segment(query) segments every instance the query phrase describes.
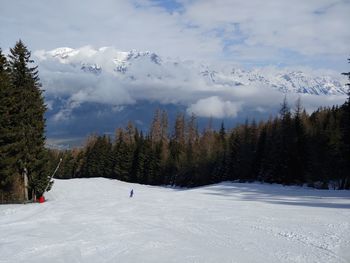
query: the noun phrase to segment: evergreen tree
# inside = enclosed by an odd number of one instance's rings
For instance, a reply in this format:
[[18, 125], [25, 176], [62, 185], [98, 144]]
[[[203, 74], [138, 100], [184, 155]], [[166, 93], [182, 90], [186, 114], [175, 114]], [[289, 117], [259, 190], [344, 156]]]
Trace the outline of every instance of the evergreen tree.
[[256, 179], [254, 176], [254, 163], [253, 163], [255, 156], [257, 136], [256, 134], [257, 130], [255, 121], [254, 120], [250, 126], [248, 121], [248, 119], [245, 124], [241, 128], [240, 133], [241, 131], [241, 138], [242, 142], [238, 152], [238, 159], [240, 160], [240, 164], [238, 167], [239, 178], [243, 181], [252, 181]]
[[[349, 177], [350, 171], [350, 82], [348, 84], [347, 82], [348, 90], [348, 98], [347, 100], [342, 107], [342, 115], [340, 128], [341, 136], [341, 147], [340, 149], [342, 153], [344, 166], [343, 176], [341, 186], [342, 189], [350, 189], [350, 175]], [[343, 74], [348, 76], [349, 80], [350, 81], [350, 72], [346, 72], [348, 73], [343, 73]], [[350, 63], [350, 59], [348, 59], [349, 64]]]
[[134, 153], [133, 158], [131, 172], [131, 181], [133, 182], [146, 183], [146, 179], [144, 176], [144, 171], [146, 159], [145, 152], [145, 144], [142, 132], [135, 140], [136, 144]]
[[127, 134], [121, 130], [119, 130], [118, 133], [116, 140], [117, 140], [113, 150], [114, 167], [113, 170], [114, 175], [113, 177], [117, 179], [127, 181], [131, 181], [131, 173], [133, 162], [134, 154], [133, 156], [134, 148], [134, 143], [127, 140], [131, 139], [131, 137]]
[[7, 59], [2, 53], [2, 50], [0, 49], [0, 119], [0, 188], [1, 200], [16, 200], [23, 198], [21, 187], [15, 182], [19, 182], [21, 176], [16, 168], [17, 157], [14, 154], [17, 142], [16, 138], [14, 135], [13, 131], [16, 127], [14, 126], [13, 121], [15, 114], [14, 94], [13, 93], [14, 89], [11, 83]]
[[97, 177], [102, 175], [102, 171], [100, 170], [99, 155], [98, 149], [97, 145], [98, 137], [97, 135], [91, 135], [88, 139], [86, 145], [84, 162], [82, 170], [83, 170], [84, 177]]
[[279, 150], [279, 157], [276, 161], [276, 166], [277, 170], [275, 172], [276, 177], [279, 178], [279, 183], [290, 185], [293, 181], [293, 175], [290, 169], [292, 155], [293, 153], [291, 149], [294, 145], [293, 144], [293, 139], [294, 133], [292, 125], [292, 121], [290, 109], [288, 105], [286, 97], [285, 97], [280, 110], [280, 118], [281, 118], [278, 136], [277, 146]]
[[305, 182], [306, 173], [307, 169], [308, 161], [308, 157], [307, 153], [308, 153], [306, 145], [307, 145], [307, 139], [304, 126], [301, 115], [303, 111], [300, 98], [298, 98], [296, 104], [293, 122], [294, 126], [294, 138], [292, 141], [293, 145], [292, 149], [293, 149], [292, 155], [291, 172], [293, 175], [293, 182], [300, 184]]
[[216, 147], [217, 148], [216, 153], [216, 166], [213, 172], [212, 183], [216, 183], [227, 179], [227, 168], [228, 170], [227, 161], [227, 150], [226, 135], [226, 131], [224, 125], [222, 121], [221, 126], [221, 127], [217, 136]]
[[241, 142], [238, 133], [234, 132], [232, 132], [229, 138], [228, 146], [227, 159], [227, 179], [230, 180], [234, 180], [239, 179], [240, 174], [239, 173], [240, 162], [239, 155], [240, 148]]
[[18, 174], [22, 173], [25, 168], [28, 172], [29, 182], [29, 192], [33, 197], [42, 195], [48, 183], [47, 158], [47, 154], [44, 147], [45, 143], [45, 134], [44, 136], [45, 123], [44, 114], [46, 110], [42, 94], [41, 86], [39, 82], [37, 67], [32, 65], [31, 54], [20, 39], [14, 47], [10, 49], [9, 62], [9, 68], [13, 90], [12, 95], [12, 102], [15, 106], [12, 122], [13, 128], [11, 132], [16, 139], [16, 145], [12, 156], [17, 159], [16, 166]]
[[267, 125], [263, 125], [263, 126], [260, 131], [256, 147], [256, 151], [254, 161], [253, 172], [255, 176], [256, 179], [261, 181], [262, 179], [262, 166], [264, 158], [266, 146], [267, 138]]

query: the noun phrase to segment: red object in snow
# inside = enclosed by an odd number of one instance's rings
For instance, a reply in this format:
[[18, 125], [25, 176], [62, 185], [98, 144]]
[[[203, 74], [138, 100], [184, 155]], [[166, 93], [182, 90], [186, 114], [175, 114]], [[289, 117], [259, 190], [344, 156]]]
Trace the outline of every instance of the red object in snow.
[[44, 203], [45, 201], [45, 200], [44, 196], [40, 196], [39, 199], [39, 203]]

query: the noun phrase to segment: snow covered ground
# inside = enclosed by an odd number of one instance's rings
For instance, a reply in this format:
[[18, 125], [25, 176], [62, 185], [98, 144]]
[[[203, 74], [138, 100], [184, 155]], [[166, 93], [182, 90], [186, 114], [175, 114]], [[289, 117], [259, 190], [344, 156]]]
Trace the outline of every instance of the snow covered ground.
[[[329, 191], [274, 185], [224, 183], [192, 189], [175, 189], [146, 186], [99, 178], [93, 179], [56, 180], [52, 191], [46, 194], [47, 202], [43, 204], [13, 205], [0, 205], [0, 262], [148, 262], [241, 262], [318, 262], [350, 262], [350, 191]], [[129, 192], [132, 187], [135, 193], [134, 198], [129, 198]]]

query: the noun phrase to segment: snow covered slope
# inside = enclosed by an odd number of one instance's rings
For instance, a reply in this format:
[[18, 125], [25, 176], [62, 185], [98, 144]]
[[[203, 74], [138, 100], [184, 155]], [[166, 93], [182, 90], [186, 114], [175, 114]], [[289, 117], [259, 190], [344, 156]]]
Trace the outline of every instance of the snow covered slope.
[[[324, 191], [294, 187], [284, 187], [277, 185], [243, 184], [224, 183], [193, 189], [172, 189], [139, 185], [98, 178], [99, 179], [77, 179], [64, 181], [56, 180], [53, 189], [46, 197], [48, 201], [43, 204], [13, 205], [0, 206], [0, 262], [186, 262], [244, 262], [279, 262], [338, 262], [350, 262], [350, 191]], [[135, 194], [134, 198], [129, 198], [129, 192], [133, 187]]]

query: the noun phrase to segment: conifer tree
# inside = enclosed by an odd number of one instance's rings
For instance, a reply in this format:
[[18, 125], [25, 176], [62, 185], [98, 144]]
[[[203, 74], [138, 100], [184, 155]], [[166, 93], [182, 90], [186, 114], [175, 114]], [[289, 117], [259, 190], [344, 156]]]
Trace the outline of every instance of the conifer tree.
[[32, 65], [33, 61], [31, 58], [31, 53], [20, 39], [14, 47], [10, 49], [9, 62], [9, 66], [13, 91], [12, 102], [15, 106], [15, 113], [12, 120], [13, 126], [12, 134], [16, 137], [17, 144], [13, 155], [16, 159], [18, 173], [21, 174], [25, 168], [28, 172], [29, 182], [29, 193], [32, 193], [32, 198], [42, 195], [48, 183], [47, 158], [47, 153], [44, 147], [45, 143], [45, 133], [44, 135], [45, 123], [44, 114], [46, 110], [38, 75], [37, 67]]
[[114, 166], [113, 171], [114, 175], [113, 177], [120, 180], [129, 181], [131, 180], [131, 173], [133, 161], [134, 147], [134, 137], [130, 136], [130, 128], [129, 132], [125, 133], [122, 129], [118, 129], [117, 132], [116, 144], [115, 144], [113, 152]]
[[280, 125], [280, 129], [278, 135], [277, 148], [278, 146], [279, 152], [278, 159], [274, 161], [276, 161], [276, 165], [277, 171], [276, 169], [275, 173], [280, 182], [278, 183], [287, 184], [291, 184], [293, 179], [293, 175], [290, 170], [291, 158], [291, 147], [293, 143], [292, 141], [293, 133], [291, 113], [286, 97], [285, 97], [280, 110], [280, 119], [281, 117]]
[[293, 179], [294, 183], [298, 183], [300, 184], [305, 181], [305, 178], [307, 169], [308, 159], [306, 143], [307, 141], [304, 125], [302, 119], [302, 114], [303, 110], [301, 104], [301, 100], [299, 97], [296, 103], [294, 117], [293, 121], [294, 135], [294, 140], [291, 142], [294, 144], [292, 148], [293, 152], [292, 153], [292, 167], [290, 167], [294, 178]]
[[7, 200], [23, 198], [20, 196], [14, 196], [15, 192], [15, 181], [20, 179], [20, 175], [16, 168], [16, 164], [17, 160], [13, 153], [16, 146], [16, 138], [13, 133], [14, 127], [13, 123], [15, 108], [13, 93], [13, 88], [11, 84], [7, 58], [2, 54], [2, 50], [0, 48], [0, 120], [0, 193], [3, 197], [0, 199]]
[[154, 144], [160, 142], [162, 139], [162, 121], [161, 110], [159, 109], [157, 109], [154, 114], [153, 120], [150, 129], [150, 137], [153, 145]]
[[[343, 189], [350, 189], [350, 175], [349, 177], [350, 171], [350, 72], [343, 73], [343, 74], [349, 77], [349, 83], [347, 83], [348, 89], [348, 98], [347, 100], [342, 107], [342, 113], [343, 111], [342, 117], [340, 131], [341, 129], [341, 151], [343, 156], [344, 162], [344, 166], [343, 179], [341, 187]], [[348, 59], [349, 64], [350, 63], [350, 59]]]
[[146, 158], [145, 153], [145, 144], [142, 132], [137, 137], [135, 141], [136, 144], [135, 149], [133, 156], [133, 158], [131, 170], [131, 181], [134, 182], [142, 183], [146, 183], [146, 180], [144, 176], [144, 170]]
[[227, 179], [230, 180], [234, 180], [238, 179], [240, 175], [239, 173], [239, 169], [240, 163], [239, 154], [241, 142], [239, 136], [239, 134], [233, 131], [230, 135], [228, 143], [227, 160]]
[[213, 172], [212, 183], [216, 183], [226, 179], [228, 166], [227, 161], [227, 150], [226, 135], [226, 131], [224, 125], [222, 121], [221, 126], [221, 127], [217, 136], [216, 145], [216, 159], [215, 157], [216, 166]]

